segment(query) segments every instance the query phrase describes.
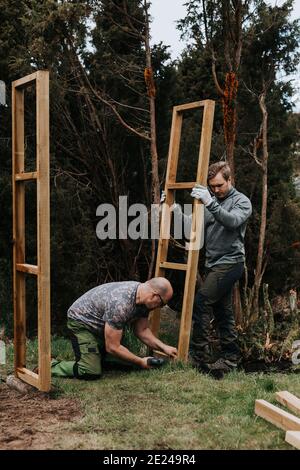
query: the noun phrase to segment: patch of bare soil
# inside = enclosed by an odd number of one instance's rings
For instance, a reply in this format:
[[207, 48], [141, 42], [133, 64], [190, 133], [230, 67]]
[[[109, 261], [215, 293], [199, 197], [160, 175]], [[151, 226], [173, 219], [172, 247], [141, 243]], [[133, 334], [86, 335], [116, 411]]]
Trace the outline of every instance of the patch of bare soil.
[[81, 415], [78, 403], [74, 400], [63, 398], [52, 398], [44, 394], [33, 393], [22, 395], [18, 392], [10, 388], [5, 384], [0, 384], [0, 450], [12, 450], [23, 449], [28, 450], [49, 449], [53, 449], [53, 443], [54, 437], [57, 437], [61, 423], [70, 421]]

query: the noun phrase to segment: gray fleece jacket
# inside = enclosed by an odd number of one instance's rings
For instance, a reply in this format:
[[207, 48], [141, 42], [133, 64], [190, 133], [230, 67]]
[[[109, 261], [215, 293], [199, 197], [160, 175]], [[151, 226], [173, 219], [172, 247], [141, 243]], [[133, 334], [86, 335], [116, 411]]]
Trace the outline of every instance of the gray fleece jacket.
[[209, 268], [218, 264], [232, 264], [244, 262], [245, 258], [244, 240], [247, 222], [252, 212], [252, 206], [250, 200], [243, 194], [232, 187], [229, 191], [225, 199], [220, 200], [214, 197], [211, 203], [205, 207], [205, 235], [206, 261], [205, 265]]

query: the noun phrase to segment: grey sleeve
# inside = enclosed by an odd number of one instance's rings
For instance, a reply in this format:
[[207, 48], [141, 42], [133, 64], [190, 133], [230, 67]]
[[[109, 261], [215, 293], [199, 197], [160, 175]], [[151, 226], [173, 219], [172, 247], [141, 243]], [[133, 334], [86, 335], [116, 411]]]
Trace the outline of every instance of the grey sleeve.
[[[174, 203], [174, 217], [175, 217], [179, 218], [180, 222], [183, 218], [184, 226], [184, 235], [187, 239], [191, 237], [192, 237], [191, 228], [192, 230], [192, 215], [186, 215], [182, 210], [180, 205], [176, 203]], [[201, 213], [203, 222], [200, 229], [201, 230], [199, 244], [199, 249], [203, 248], [204, 242], [204, 205], [202, 204], [198, 206]]]
[[243, 224], [250, 216], [252, 212], [252, 207], [251, 203], [249, 199], [245, 197], [245, 198], [238, 200], [235, 204], [232, 210], [229, 212], [224, 209], [220, 206], [216, 200], [214, 200], [206, 207], [218, 222], [226, 228], [230, 230], [234, 230]]

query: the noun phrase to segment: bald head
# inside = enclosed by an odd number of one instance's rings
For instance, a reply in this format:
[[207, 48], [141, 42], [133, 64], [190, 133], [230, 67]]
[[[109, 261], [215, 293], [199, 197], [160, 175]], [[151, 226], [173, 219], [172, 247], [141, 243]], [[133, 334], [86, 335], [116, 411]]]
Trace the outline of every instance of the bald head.
[[172, 298], [173, 294], [173, 289], [170, 283], [166, 278], [162, 277], [155, 277], [146, 282], [146, 286], [147, 284], [148, 286], [159, 294], [165, 303], [166, 303]]
[[162, 277], [155, 277], [146, 282], [139, 285], [137, 289], [136, 298], [136, 304], [143, 304], [150, 310], [161, 307], [167, 304], [170, 299], [172, 298], [173, 292], [172, 286], [168, 280]]

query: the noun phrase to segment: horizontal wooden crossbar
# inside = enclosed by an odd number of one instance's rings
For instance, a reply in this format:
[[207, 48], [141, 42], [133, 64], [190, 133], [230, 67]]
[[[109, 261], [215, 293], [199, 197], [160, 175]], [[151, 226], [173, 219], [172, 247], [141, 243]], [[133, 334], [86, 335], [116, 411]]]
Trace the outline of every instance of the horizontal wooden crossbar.
[[174, 106], [174, 111], [179, 112], [180, 112], [205, 106], [207, 101], [206, 99], [205, 101], [201, 101], [184, 104], [182, 105]]
[[23, 263], [17, 263], [16, 266], [16, 270], [20, 272], [26, 273], [34, 275], [38, 275], [39, 271], [38, 270], [38, 266], [34, 265], [27, 264]]
[[196, 184], [196, 182], [176, 182], [174, 183], [166, 183], [166, 188], [169, 189], [192, 189]]
[[16, 373], [17, 377], [24, 381], [25, 382], [37, 388], [39, 387], [39, 378], [37, 374], [24, 367], [23, 368], [19, 367], [18, 369], [17, 367]]
[[186, 271], [187, 269], [187, 264], [178, 263], [170, 262], [163, 262], [159, 264], [159, 267], [164, 269], [168, 269], [181, 270]]
[[30, 85], [32, 82], [36, 81], [38, 73], [39, 72], [35, 72], [35, 73], [28, 75], [17, 80], [12, 82], [12, 86], [15, 88], [18, 88]]
[[37, 172], [25, 172], [21, 173], [17, 173], [15, 176], [15, 181], [25, 181], [36, 180], [38, 176]]

